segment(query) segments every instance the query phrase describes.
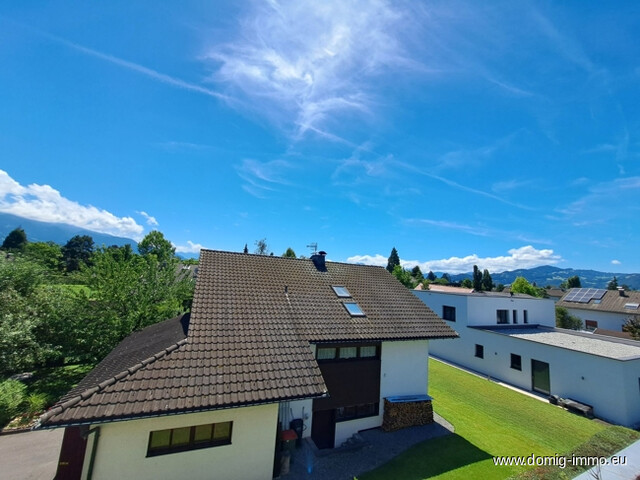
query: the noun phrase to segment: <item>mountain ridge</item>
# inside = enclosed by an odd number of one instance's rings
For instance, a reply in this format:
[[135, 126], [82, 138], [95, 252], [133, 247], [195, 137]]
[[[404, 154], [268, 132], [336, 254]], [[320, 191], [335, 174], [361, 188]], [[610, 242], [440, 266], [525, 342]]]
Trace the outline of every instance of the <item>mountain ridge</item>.
[[[640, 289], [640, 274], [636, 273], [627, 273], [605, 272], [589, 269], [560, 268], [548, 265], [525, 269], [519, 269], [498, 273], [490, 273], [494, 284], [502, 284], [506, 285], [510, 284], [519, 276], [526, 278], [530, 283], [534, 283], [540, 287], [544, 287], [548, 285], [554, 286], [558, 286], [570, 277], [577, 275], [580, 279], [582, 287], [599, 288], [607, 288], [608, 283], [615, 277], [619, 286], [626, 285], [633, 289]], [[449, 274], [452, 281], [459, 282], [466, 278], [472, 278], [472, 272], [461, 274]]]

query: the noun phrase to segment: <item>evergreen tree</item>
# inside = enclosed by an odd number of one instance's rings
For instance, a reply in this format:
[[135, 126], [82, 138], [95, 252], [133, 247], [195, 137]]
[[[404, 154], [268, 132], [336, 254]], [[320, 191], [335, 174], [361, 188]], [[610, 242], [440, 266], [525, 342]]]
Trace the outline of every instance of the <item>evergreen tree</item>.
[[15, 250], [22, 251], [28, 243], [26, 233], [22, 228], [18, 227], [9, 233], [5, 239], [2, 245], [2, 249], [9, 250]]
[[243, 248], [243, 253], [248, 254], [249, 252], [247, 244], [245, 242], [244, 250]]
[[428, 272], [427, 279], [431, 281], [435, 281], [437, 277], [436, 276], [431, 270]]
[[482, 291], [482, 274], [477, 266], [478, 265], [474, 265], [473, 270], [473, 275], [472, 279], [473, 289], [477, 291]]
[[488, 270], [484, 269], [481, 282], [483, 291], [490, 291], [493, 289], [493, 285], [492, 278]]
[[411, 274], [414, 278], [420, 282], [421, 281], [425, 278], [424, 277], [420, 268], [417, 264], [413, 269], [412, 268]]
[[394, 268], [398, 265], [400, 265], [400, 261], [398, 253], [395, 247], [393, 247], [389, 257], [388, 259], [388, 263], [386, 268], [390, 273], [394, 273]]
[[609, 290], [617, 290], [618, 286], [618, 284], [616, 276], [614, 276], [612, 280], [608, 283], [607, 288]]

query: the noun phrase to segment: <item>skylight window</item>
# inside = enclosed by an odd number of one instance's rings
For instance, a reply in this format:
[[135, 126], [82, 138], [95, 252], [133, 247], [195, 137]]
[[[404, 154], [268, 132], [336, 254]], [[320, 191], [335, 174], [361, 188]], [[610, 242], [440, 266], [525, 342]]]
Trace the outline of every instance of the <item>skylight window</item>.
[[640, 304], [636, 303], [628, 303], [623, 307], [626, 309], [630, 309], [635, 310], [639, 308], [640, 306]]
[[343, 304], [351, 316], [365, 316], [364, 312], [361, 309], [357, 303], [353, 302], [346, 302]]
[[351, 295], [345, 286], [332, 286], [332, 288], [338, 297], [345, 298], [349, 298], [352, 296]]

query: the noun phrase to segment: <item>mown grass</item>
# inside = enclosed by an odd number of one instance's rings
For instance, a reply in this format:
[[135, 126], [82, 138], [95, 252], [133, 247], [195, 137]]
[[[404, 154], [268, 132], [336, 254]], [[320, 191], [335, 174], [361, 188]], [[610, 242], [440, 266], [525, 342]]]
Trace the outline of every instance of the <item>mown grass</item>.
[[[415, 446], [381, 467], [361, 476], [360, 480], [401, 479], [416, 480], [428, 478], [447, 479], [504, 479], [518, 474], [532, 467], [495, 466], [492, 457], [501, 456], [556, 455], [570, 452], [607, 428], [605, 424], [569, 413], [560, 408], [527, 396], [434, 360], [430, 360], [429, 393], [434, 399], [434, 410], [454, 425], [455, 435], [426, 441]], [[605, 436], [620, 436], [619, 431], [634, 432], [620, 427]]]

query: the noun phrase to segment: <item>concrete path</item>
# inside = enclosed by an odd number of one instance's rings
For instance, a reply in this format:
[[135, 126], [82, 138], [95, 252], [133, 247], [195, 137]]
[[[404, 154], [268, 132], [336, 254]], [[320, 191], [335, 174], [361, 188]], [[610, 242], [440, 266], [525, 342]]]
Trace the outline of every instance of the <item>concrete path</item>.
[[52, 480], [55, 476], [64, 429], [52, 429], [0, 435], [0, 478], [8, 480]]
[[433, 438], [439, 437], [453, 433], [454, 427], [439, 415], [434, 413], [434, 423], [427, 425], [407, 428], [393, 432], [384, 433], [380, 428], [359, 432], [364, 442], [363, 447], [351, 450], [340, 448], [332, 450], [325, 450], [317, 451], [306, 441], [295, 452], [290, 472], [281, 476], [280, 480], [350, 480], [387, 462], [417, 443]]
[[639, 440], [614, 455], [616, 458], [626, 457], [626, 465], [605, 465], [601, 467], [595, 467], [574, 478], [576, 480], [591, 480], [595, 479], [618, 480], [634, 480], [640, 477], [640, 440]]

